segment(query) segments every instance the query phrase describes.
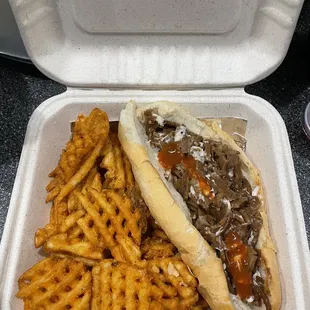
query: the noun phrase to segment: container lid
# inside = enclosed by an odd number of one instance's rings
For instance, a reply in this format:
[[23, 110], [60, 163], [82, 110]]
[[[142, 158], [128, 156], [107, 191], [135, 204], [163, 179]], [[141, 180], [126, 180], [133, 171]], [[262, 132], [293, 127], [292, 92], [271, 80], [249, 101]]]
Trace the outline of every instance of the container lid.
[[116, 86], [133, 87], [146, 86], [171, 87], [222, 87], [244, 85], [260, 80], [275, 70], [285, 56], [304, 0], [215, 0], [96, 0], [87, 1], [83, 0], [10, 0], [11, 5], [29, 56], [36, 66], [45, 74], [51, 78], [69, 86], [88, 87], [112, 87]]

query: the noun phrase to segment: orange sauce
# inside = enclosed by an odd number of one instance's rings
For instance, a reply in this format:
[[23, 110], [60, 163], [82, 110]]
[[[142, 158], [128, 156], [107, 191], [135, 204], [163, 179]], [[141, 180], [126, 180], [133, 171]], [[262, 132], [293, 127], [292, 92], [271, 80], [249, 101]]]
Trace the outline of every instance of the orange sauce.
[[227, 269], [232, 278], [233, 282], [235, 285], [237, 293], [241, 299], [245, 299], [249, 298], [252, 294], [252, 274], [249, 269], [248, 262], [249, 259], [247, 246], [243, 243], [238, 234], [234, 232], [231, 232], [226, 236], [225, 241], [227, 252], [228, 264]]
[[182, 164], [188, 172], [190, 177], [198, 180], [200, 188], [205, 196], [209, 196], [213, 199], [214, 195], [211, 191], [210, 185], [205, 178], [201, 175], [197, 169], [196, 165], [196, 161], [194, 157], [188, 154], [182, 153], [177, 142], [171, 142], [164, 146], [158, 154], [158, 159], [160, 163], [164, 169], [169, 170], [179, 164]]

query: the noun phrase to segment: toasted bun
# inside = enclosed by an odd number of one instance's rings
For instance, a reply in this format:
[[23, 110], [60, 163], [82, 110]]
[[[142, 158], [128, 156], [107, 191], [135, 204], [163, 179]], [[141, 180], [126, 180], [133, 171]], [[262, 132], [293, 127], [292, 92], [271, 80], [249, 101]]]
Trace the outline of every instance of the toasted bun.
[[156, 109], [156, 113], [166, 120], [182, 124], [190, 131], [204, 138], [220, 142], [239, 152], [243, 171], [246, 175], [253, 188], [259, 187], [258, 197], [261, 201], [261, 213], [263, 220], [263, 224], [256, 247], [261, 250], [264, 267], [262, 271], [270, 293], [270, 301], [273, 309], [279, 309], [281, 304], [281, 291], [277, 264], [274, 246], [269, 234], [268, 224], [262, 186], [258, 172], [244, 153], [228, 135], [219, 128], [215, 123], [209, 126], [200, 121], [172, 102], [158, 102], [138, 108], [131, 101], [121, 113], [119, 125], [119, 138], [123, 148], [131, 162], [134, 175], [140, 187], [142, 195], [153, 216], [180, 252], [182, 259], [190, 268], [199, 281], [199, 290], [212, 309], [253, 309], [241, 301], [235, 296], [230, 296], [221, 259], [217, 257], [215, 252], [192, 224], [189, 211], [182, 197], [170, 183], [166, 181], [163, 170], [157, 160], [157, 155], [149, 144], [143, 127], [139, 120], [147, 109]]

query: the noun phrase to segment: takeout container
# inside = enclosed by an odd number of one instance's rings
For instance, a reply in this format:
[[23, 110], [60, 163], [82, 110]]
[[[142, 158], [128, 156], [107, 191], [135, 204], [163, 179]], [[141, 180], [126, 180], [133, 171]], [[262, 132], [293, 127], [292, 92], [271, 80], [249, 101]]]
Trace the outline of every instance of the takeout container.
[[308, 103], [308, 105], [306, 107], [303, 118], [303, 129], [308, 139], [310, 140], [310, 103]]
[[28, 54], [37, 67], [48, 76], [67, 85], [67, 92], [44, 101], [35, 111], [29, 122], [1, 245], [0, 270], [0, 280], [1, 310], [22, 309], [22, 302], [15, 297], [18, 277], [42, 257], [43, 253], [33, 247], [33, 239], [36, 229], [48, 223], [50, 206], [45, 205], [46, 192], [44, 187], [48, 182], [48, 174], [56, 165], [62, 150], [70, 136], [70, 123], [80, 113], [88, 113], [95, 107], [100, 107], [107, 112], [111, 121], [117, 120], [120, 112], [129, 100], [136, 100], [139, 104], [161, 100], [171, 100], [181, 104], [199, 117], [239, 117], [247, 119], [247, 153], [261, 172], [269, 206], [268, 210], [271, 234], [277, 246], [283, 298], [282, 309], [308, 309], [310, 304], [310, 289], [309, 252], [302, 210], [287, 132], [283, 121], [278, 112], [265, 100], [245, 93], [243, 87], [268, 75], [280, 64], [287, 51], [303, 1], [270, 0], [264, 1], [219, 0], [215, 1], [181, 0], [172, 2], [168, 0], [154, 1], [149, 0], [117, 1], [85, 1], [9, 0], [21, 32]]

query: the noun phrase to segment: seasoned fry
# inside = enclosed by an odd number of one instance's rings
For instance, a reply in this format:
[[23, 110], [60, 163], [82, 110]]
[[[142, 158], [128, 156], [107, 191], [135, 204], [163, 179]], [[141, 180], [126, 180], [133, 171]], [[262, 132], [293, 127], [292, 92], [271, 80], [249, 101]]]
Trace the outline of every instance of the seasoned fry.
[[193, 275], [189, 271], [186, 265], [182, 262], [180, 258], [167, 258], [163, 259], [159, 259], [147, 261], [147, 269], [151, 272], [153, 277], [151, 283], [162, 289], [162, 298], [161, 303], [167, 308], [171, 307], [171, 305], [177, 305], [177, 309], [190, 309], [191, 306], [195, 305], [199, 298], [197, 290], [197, 281]]
[[74, 132], [60, 158], [58, 165], [50, 175], [52, 179], [46, 188], [48, 192], [46, 202], [52, 202], [50, 213], [50, 222], [43, 228], [37, 230], [35, 236], [35, 247], [42, 247], [49, 256], [32, 267], [19, 278], [19, 290], [16, 296], [24, 300], [24, 310], [90, 309], [94, 310], [117, 309], [179, 309], [198, 310], [207, 309], [204, 303], [198, 300], [197, 282], [178, 255], [175, 247], [154, 220], [143, 199], [132, 174], [131, 165], [118, 140], [117, 134], [109, 131], [109, 126], [106, 114], [98, 109], [94, 109], [88, 117], [80, 115], [75, 123]]
[[78, 198], [83, 206], [98, 228], [101, 234], [105, 239], [106, 243], [109, 247], [113, 247], [117, 243], [115, 239], [116, 235], [126, 236], [130, 235], [136, 244], [140, 244], [141, 240], [141, 230], [139, 229], [138, 222], [140, 217], [140, 213], [138, 209], [132, 210], [131, 202], [129, 198], [120, 194], [110, 190], [106, 190], [99, 194], [96, 190], [89, 189], [89, 193], [95, 202], [94, 204], [85, 196], [80, 193], [78, 194]]
[[[69, 253], [76, 257], [99, 260], [103, 258], [102, 254], [104, 249], [109, 248], [120, 260], [125, 261], [133, 262], [141, 258], [140, 250], [138, 246], [141, 241], [141, 230], [138, 225], [140, 214], [139, 209], [133, 209], [130, 199], [126, 195], [107, 190], [101, 193], [97, 192], [102, 188], [99, 174], [93, 169], [87, 178], [83, 187], [80, 191], [74, 191], [71, 195], [75, 195], [74, 202], [79, 207], [71, 207], [71, 212], [67, 211], [69, 205], [64, 202], [61, 203], [62, 207], [60, 214], [62, 214], [62, 222], [58, 225], [57, 212], [53, 211], [54, 215], [50, 218], [57, 223], [55, 225], [49, 224], [43, 229], [37, 230], [35, 241], [36, 246], [40, 246], [44, 244], [44, 249], [49, 253]], [[119, 239], [123, 245], [117, 245]], [[57, 204], [52, 207], [57, 210]], [[63, 214], [67, 214], [66, 218]], [[124, 238], [116, 238], [122, 236]]]
[[100, 310], [109, 309], [113, 310], [120, 309], [150, 309], [151, 287], [147, 271], [131, 265], [130, 264], [122, 263], [112, 260], [105, 260], [93, 268], [92, 272], [93, 278], [93, 286], [91, 306], [92, 310]]
[[[77, 198], [76, 193], [80, 192], [87, 193], [87, 188], [93, 188], [102, 191], [102, 183], [100, 175], [96, 166], [89, 173], [85, 179], [84, 183], [80, 183], [69, 195], [67, 202], [63, 201], [59, 203], [54, 202], [50, 214], [50, 223], [46, 225], [43, 229], [38, 229], [35, 235], [35, 246], [40, 247], [46, 242], [48, 238], [57, 234], [66, 232], [70, 228], [75, 225], [80, 223], [78, 220], [86, 213], [84, 209]], [[100, 240], [94, 239], [88, 239], [94, 242], [100, 242]]]
[[104, 141], [100, 141], [97, 146], [96, 146], [92, 152], [89, 157], [81, 167], [76, 173], [63, 187], [56, 198], [55, 201], [56, 204], [60, 202], [78, 185], [87, 175], [94, 165], [96, 160], [99, 156], [103, 147], [105, 142]]
[[[71, 255], [88, 259], [99, 260], [103, 259], [103, 250], [107, 248], [111, 250], [113, 256], [118, 258], [121, 261], [136, 263], [140, 260], [141, 255], [139, 245], [141, 241], [141, 230], [138, 224], [141, 212], [137, 209], [133, 209], [130, 199], [124, 194], [117, 193], [110, 190], [106, 190], [101, 193], [90, 187], [75, 194], [82, 208], [72, 211], [63, 221], [58, 230], [57, 234], [53, 232], [45, 238], [44, 250], [49, 253], [71, 253]], [[88, 186], [94, 184], [92, 181]], [[94, 175], [93, 180], [96, 180]], [[39, 237], [44, 238], [40, 235]]]
[[[87, 165], [83, 165], [92, 153], [92, 160], [98, 152], [98, 149], [102, 150], [102, 148], [106, 142], [109, 134], [109, 121], [106, 113], [98, 109], [94, 109], [87, 118], [86, 116], [80, 115], [75, 123], [72, 139], [67, 143], [66, 148], [62, 153], [57, 167], [48, 175], [53, 178], [46, 188], [49, 193], [46, 199], [46, 203], [55, 200], [62, 191], [62, 194], [58, 201], [62, 200], [74, 186], [79, 179], [84, 175], [86, 171], [91, 169], [91, 164], [93, 160], [88, 161]], [[66, 185], [70, 180], [79, 170], [80, 172], [67, 186]], [[97, 148], [96, 152], [94, 154], [94, 148]], [[63, 189], [66, 186], [66, 190]]]
[[89, 309], [89, 305], [91, 298], [92, 276], [83, 263], [70, 258], [66, 258], [62, 259], [49, 257], [39, 262], [21, 276], [18, 283], [19, 285], [19, 290], [16, 296], [24, 300], [26, 309], [42, 309], [47, 310], [70, 309], [76, 309], [83, 310]]
[[[115, 228], [117, 234], [130, 236], [137, 244], [141, 244], [141, 231], [138, 223], [141, 216], [139, 209], [133, 208], [132, 204], [130, 200], [126, 195], [122, 196], [114, 191], [110, 190], [105, 190], [104, 193], [107, 201], [102, 201], [94, 189], [89, 192], [103, 209], [106, 202], [112, 206], [114, 209], [111, 215], [115, 216], [111, 220], [112, 224]], [[106, 209], [110, 212], [110, 210]]]
[[101, 233], [98, 228], [89, 214], [86, 214], [85, 216], [77, 221], [77, 223], [80, 228], [85, 236], [89, 241], [91, 243], [101, 248], [106, 248], [107, 246], [106, 239]]
[[87, 194], [87, 190], [90, 188], [97, 190], [99, 192], [101, 192], [103, 186], [100, 174], [98, 171], [98, 167], [96, 165], [90, 172], [86, 179], [85, 178], [85, 182], [81, 191], [83, 194]]
[[59, 229], [61, 233], [64, 233], [68, 231], [71, 227], [75, 226], [77, 221], [85, 214], [85, 211], [83, 210], [76, 210], [69, 214], [68, 217], [64, 220]]
[[124, 152], [121, 148], [119, 141], [116, 134], [111, 133], [109, 141], [103, 151], [103, 155], [104, 157], [100, 165], [100, 167], [107, 170], [105, 177], [104, 188], [111, 189], [131, 189], [134, 185], [134, 180], [132, 172], [130, 163], [127, 157]]
[[[198, 301], [197, 282], [189, 272], [185, 264], [179, 260], [175, 259], [167, 259], [162, 262], [158, 261], [151, 261], [146, 268], [140, 268], [130, 264], [118, 262], [114, 260], [105, 260], [93, 268], [92, 272], [93, 278], [93, 293], [91, 305], [93, 309], [97, 310], [106, 309], [190, 309]], [[169, 274], [170, 263], [179, 275]]]
[[155, 230], [152, 235], [152, 236], [147, 238], [142, 242], [141, 247], [142, 258], [148, 260], [153, 259], [170, 257], [174, 256], [177, 251], [176, 247], [170, 242], [168, 238], [162, 230]]
[[[53, 253], [51, 257], [58, 258], [74, 258], [74, 260], [81, 262], [87, 266], [92, 267], [97, 265], [98, 264], [98, 260], [90, 259], [82, 257], [71, 257], [73, 256], [69, 254], [65, 254], [55, 253], [54, 255]], [[105, 253], [103, 254], [104, 258], [111, 258], [111, 256], [109, 255], [105, 255]]]
[[89, 259], [100, 260], [103, 258], [103, 254], [102, 250], [83, 238], [79, 238], [79, 236], [75, 238], [69, 238], [67, 234], [63, 234], [55, 235], [48, 239], [44, 245], [44, 250], [48, 253], [69, 253], [75, 256], [89, 258]]
[[111, 252], [113, 256], [117, 261], [124, 262], [128, 262], [135, 265], [142, 265], [141, 258], [141, 252], [139, 246], [138, 246], [134, 243], [132, 239], [126, 236], [116, 236], [116, 239], [118, 243], [118, 245], [112, 248]]
[[57, 233], [57, 229], [56, 225], [52, 224], [47, 224], [44, 228], [40, 229], [37, 230], [35, 234], [34, 243], [36, 248], [38, 248], [42, 246], [46, 241], [49, 238]]
[[50, 212], [50, 223], [46, 225], [43, 229], [38, 229], [36, 233], [35, 234], [35, 239], [34, 243], [36, 248], [41, 247], [47, 239], [56, 234], [59, 232], [59, 227], [66, 219], [68, 215], [68, 206], [66, 202], [62, 202], [58, 204], [53, 204], [53, 205]]
[[98, 191], [99, 192], [101, 192], [103, 186], [100, 174], [98, 171], [98, 167], [94, 166], [87, 176], [84, 180], [84, 181], [77, 185], [75, 189], [71, 191], [68, 197], [68, 209], [69, 213], [74, 211], [75, 210], [83, 210], [83, 206], [80, 203], [78, 199], [76, 194], [80, 192], [84, 194], [85, 194], [89, 193], [87, 192], [88, 188], [92, 188]]

